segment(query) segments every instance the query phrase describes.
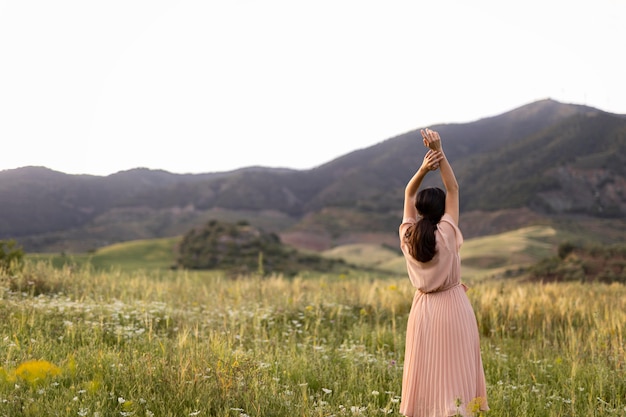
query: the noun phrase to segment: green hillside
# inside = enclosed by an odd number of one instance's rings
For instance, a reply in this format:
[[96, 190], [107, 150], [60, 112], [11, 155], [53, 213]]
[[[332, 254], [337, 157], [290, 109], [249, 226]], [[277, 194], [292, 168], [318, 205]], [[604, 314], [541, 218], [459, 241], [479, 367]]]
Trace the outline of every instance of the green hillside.
[[[468, 239], [464, 243], [461, 250], [463, 280], [476, 281], [495, 276], [499, 277], [516, 276], [543, 259], [555, 255], [558, 245], [564, 241], [583, 241], [584, 237], [575, 235], [568, 231], [559, 231], [549, 226], [532, 226], [505, 233]], [[167, 270], [176, 264], [175, 246], [180, 242], [180, 237], [170, 238], [139, 240], [111, 245], [100, 249], [89, 255], [71, 255], [33, 254], [26, 257], [35, 260], [48, 259], [56, 266], [75, 263], [81, 265], [88, 262], [97, 269], [118, 268], [124, 270]], [[392, 274], [402, 275], [406, 273], [404, 258], [399, 254], [399, 250], [382, 245], [362, 243], [339, 246], [321, 253], [328, 259], [341, 259], [356, 269], [376, 270]]]
[[[461, 248], [462, 270], [463, 279], [467, 281], [478, 281], [489, 277], [500, 276], [513, 276], [544, 258], [554, 255], [559, 242], [565, 235], [550, 227], [544, 226], [535, 226], [495, 235], [475, 238], [466, 240]], [[395, 251], [379, 245], [351, 245], [344, 247], [339, 247], [332, 250], [333, 256], [342, 257], [357, 265], [372, 266], [396, 274], [406, 274], [405, 259]]]
[[178, 238], [162, 238], [160, 239], [153, 239], [133, 241], [111, 245], [96, 251], [92, 258], [93, 265], [97, 267], [103, 267], [109, 265], [117, 265], [125, 269], [168, 269], [175, 265], [175, 246], [180, 239]]
[[467, 240], [461, 248], [462, 272], [464, 279], [470, 280], [478, 280], [493, 276], [514, 276], [542, 259], [553, 255], [558, 245], [558, 234], [556, 230], [550, 227], [534, 226], [492, 236], [480, 237]]
[[42, 260], [50, 261], [53, 266], [58, 267], [69, 265], [81, 265], [89, 264], [98, 269], [118, 269], [127, 271], [142, 270], [169, 270], [175, 263], [175, 247], [180, 237], [138, 240], [120, 243], [104, 247], [90, 254], [27, 254], [27, 260], [37, 261]]
[[[353, 244], [338, 246], [329, 250], [324, 251], [322, 255], [329, 257], [342, 259], [349, 264], [367, 268], [378, 269], [384, 271], [389, 271], [387, 264], [389, 260], [397, 258], [399, 251], [395, 251], [387, 247], [376, 244], [364, 244]], [[392, 270], [390, 272], [397, 272]]]
[[[571, 230], [556, 229], [550, 226], [531, 226], [504, 233], [467, 239], [461, 248], [462, 276], [467, 283], [477, 282], [491, 278], [509, 278], [525, 276], [529, 268], [543, 260], [555, 256], [559, 245], [564, 242], [593, 242], [583, 233], [576, 233]], [[67, 265], [82, 265], [89, 264], [99, 270], [117, 269], [125, 271], [145, 270], [150, 271], [166, 271], [176, 264], [177, 257], [176, 248], [180, 241], [180, 237], [139, 240], [106, 246], [90, 254], [72, 255], [44, 254], [27, 254], [27, 260], [48, 260], [56, 267]], [[378, 244], [361, 243], [338, 246], [320, 253], [326, 259], [344, 261], [343, 268], [357, 274], [367, 271], [376, 271], [380, 273], [401, 276], [406, 274], [405, 262], [398, 249]]]

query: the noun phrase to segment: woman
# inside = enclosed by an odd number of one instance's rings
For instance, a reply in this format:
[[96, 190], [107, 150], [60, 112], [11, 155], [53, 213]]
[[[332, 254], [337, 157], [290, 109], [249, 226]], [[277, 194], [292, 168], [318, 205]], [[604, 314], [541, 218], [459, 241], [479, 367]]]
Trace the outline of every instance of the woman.
[[[459, 250], [464, 238], [458, 228], [459, 210], [459, 187], [452, 169], [443, 151], [439, 134], [429, 129], [421, 130], [424, 145], [429, 148], [419, 169], [409, 181], [405, 190], [403, 221], [399, 228], [399, 235], [409, 277], [416, 290], [407, 325], [406, 342], [400, 411], [404, 416], [423, 417], [465, 416], [488, 410], [485, 379], [480, 350], [478, 329], [473, 309], [465, 293], [467, 289], [460, 281], [460, 263]], [[446, 191], [433, 187], [417, 192], [426, 174], [439, 168]]]

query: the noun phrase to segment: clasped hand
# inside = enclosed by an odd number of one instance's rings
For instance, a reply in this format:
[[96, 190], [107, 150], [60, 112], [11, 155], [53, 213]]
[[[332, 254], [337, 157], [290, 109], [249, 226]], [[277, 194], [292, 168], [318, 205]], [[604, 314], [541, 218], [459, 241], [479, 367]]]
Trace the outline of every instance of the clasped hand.
[[423, 139], [424, 146], [429, 148], [429, 150], [424, 157], [422, 165], [423, 168], [429, 171], [433, 171], [439, 168], [439, 162], [443, 159], [443, 155], [441, 151], [441, 140], [438, 132], [427, 129], [422, 129], [421, 132]]
[[438, 132], [428, 129], [421, 129], [421, 133], [423, 140], [424, 146], [429, 148], [435, 151], [441, 151], [442, 149], [441, 144], [441, 140]]
[[443, 154], [439, 151], [435, 151], [430, 148], [424, 157], [422, 164], [422, 168], [423, 168], [429, 171], [433, 171], [439, 169], [439, 163], [443, 158]]

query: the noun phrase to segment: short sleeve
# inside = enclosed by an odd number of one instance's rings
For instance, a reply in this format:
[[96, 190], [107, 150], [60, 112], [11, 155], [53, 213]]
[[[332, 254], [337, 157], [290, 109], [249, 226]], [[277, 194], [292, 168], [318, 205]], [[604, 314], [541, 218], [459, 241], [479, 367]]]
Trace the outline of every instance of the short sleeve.
[[456, 250], [459, 250], [464, 241], [463, 235], [454, 220], [450, 215], [446, 213], [442, 217], [438, 226], [442, 234], [447, 236], [454, 237], [456, 244]]
[[401, 242], [404, 238], [404, 236], [408, 228], [413, 225], [417, 223], [417, 220], [413, 218], [409, 217], [407, 218], [403, 218], [403, 220], [400, 226], [399, 227], [399, 235]]

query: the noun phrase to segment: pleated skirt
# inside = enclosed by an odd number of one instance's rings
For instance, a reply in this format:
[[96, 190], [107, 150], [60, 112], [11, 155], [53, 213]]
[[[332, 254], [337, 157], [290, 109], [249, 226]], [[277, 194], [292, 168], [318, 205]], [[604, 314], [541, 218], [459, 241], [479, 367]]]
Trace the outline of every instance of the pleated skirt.
[[479, 410], [488, 410], [485, 378], [480, 350], [479, 336], [475, 314], [462, 286], [458, 286], [445, 291], [425, 294], [417, 291], [412, 304], [407, 326], [400, 413], [406, 416], [422, 417], [472, 416]]

